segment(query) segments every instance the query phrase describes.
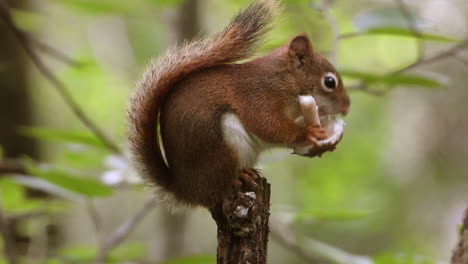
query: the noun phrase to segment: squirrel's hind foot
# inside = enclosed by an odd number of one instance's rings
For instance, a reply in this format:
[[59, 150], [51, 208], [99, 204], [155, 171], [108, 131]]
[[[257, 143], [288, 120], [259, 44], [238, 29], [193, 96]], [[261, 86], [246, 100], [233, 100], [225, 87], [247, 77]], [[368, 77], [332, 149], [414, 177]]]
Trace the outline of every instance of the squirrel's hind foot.
[[254, 169], [250, 168], [245, 168], [240, 171], [237, 178], [233, 180], [233, 185], [234, 189], [239, 191], [240, 192], [244, 189], [256, 190], [258, 189], [258, 185], [256, 182], [259, 178], [260, 177], [258, 171]]

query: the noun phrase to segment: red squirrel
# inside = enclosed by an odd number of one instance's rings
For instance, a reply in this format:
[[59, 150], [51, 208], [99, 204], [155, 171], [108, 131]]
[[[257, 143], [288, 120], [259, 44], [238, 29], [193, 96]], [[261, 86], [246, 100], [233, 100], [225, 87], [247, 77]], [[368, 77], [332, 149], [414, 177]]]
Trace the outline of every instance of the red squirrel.
[[[232, 190], [232, 186], [241, 183], [252, 184], [255, 163], [260, 152], [271, 147], [293, 147], [302, 144], [315, 144], [319, 140], [327, 138], [327, 132], [322, 127], [297, 125], [294, 120], [301, 115], [298, 95], [312, 95], [317, 102], [319, 116], [347, 114], [350, 104], [350, 100], [339, 75], [331, 63], [314, 50], [307, 35], [299, 35], [267, 55], [244, 63], [234, 63], [249, 58], [262, 40], [278, 10], [276, 3], [272, 0], [258, 0], [237, 14], [225, 29], [211, 38], [189, 42], [172, 48], [150, 64], [139, 81], [134, 95], [130, 100], [128, 112], [129, 138], [132, 160], [139, 172], [183, 204], [211, 208], [224, 199]], [[316, 155], [331, 149], [321, 149], [310, 156]], [[161, 147], [158, 136], [158, 125], [160, 125]]]

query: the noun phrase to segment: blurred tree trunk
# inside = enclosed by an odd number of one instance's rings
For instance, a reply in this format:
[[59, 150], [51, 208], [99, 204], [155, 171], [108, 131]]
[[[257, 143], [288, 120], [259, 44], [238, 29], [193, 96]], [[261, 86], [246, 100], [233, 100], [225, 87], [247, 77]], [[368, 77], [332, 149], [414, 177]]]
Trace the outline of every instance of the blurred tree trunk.
[[[32, 124], [33, 112], [31, 101], [31, 94], [28, 88], [27, 77], [28, 68], [27, 65], [27, 60], [19, 43], [5, 23], [1, 20], [0, 25], [0, 34], [1, 38], [0, 45], [0, 146], [3, 150], [5, 158], [18, 158], [25, 156], [36, 158], [38, 157], [38, 146], [34, 140], [23, 136], [18, 133], [18, 129], [23, 126], [29, 126]], [[20, 234], [17, 230], [18, 225], [17, 221], [10, 220], [4, 224], [9, 231], [12, 237], [11, 246], [14, 250], [13, 254], [17, 255], [25, 251], [29, 243], [29, 237]], [[17, 0], [5, 1], [10, 8], [23, 8], [27, 1]]]
[[[186, 226], [188, 215], [185, 213], [176, 215], [166, 211], [164, 211], [162, 216], [163, 226], [161, 230], [164, 232], [163, 239], [164, 240], [162, 253], [163, 259], [170, 259], [182, 255], [184, 248], [184, 239], [186, 231]], [[173, 27], [175, 34], [173, 42], [180, 43], [196, 36], [200, 31], [200, 24], [198, 12], [199, 6], [199, 0], [184, 0], [181, 4], [177, 11]]]
[[[3, 149], [6, 157], [17, 158], [25, 155], [37, 158], [38, 154], [38, 148], [36, 142], [30, 138], [21, 136], [18, 132], [18, 127], [31, 125], [33, 114], [30, 95], [27, 82], [27, 68], [26, 59], [20, 45], [6, 25], [2, 22], [0, 25], [0, 35], [2, 39], [0, 43], [0, 120], [1, 124], [0, 129], [0, 145]], [[9, 7], [19, 8], [25, 6], [25, 1], [15, 0], [10, 0]]]

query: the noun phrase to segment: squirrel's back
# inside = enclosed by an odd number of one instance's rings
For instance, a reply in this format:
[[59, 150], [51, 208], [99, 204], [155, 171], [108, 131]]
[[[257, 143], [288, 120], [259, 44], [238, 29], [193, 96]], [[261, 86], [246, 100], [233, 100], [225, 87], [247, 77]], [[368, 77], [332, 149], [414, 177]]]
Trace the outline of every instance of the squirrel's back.
[[221, 32], [208, 39], [188, 42], [170, 49], [163, 55], [151, 62], [147, 69], [139, 81], [135, 92], [129, 103], [128, 114], [128, 131], [131, 155], [133, 163], [139, 172], [145, 177], [170, 192], [173, 179], [171, 171], [164, 161], [157, 135], [159, 111], [171, 89], [181, 80], [189, 74], [208, 67], [235, 62], [250, 57], [270, 27], [271, 21], [278, 12], [278, 8], [273, 0], [259, 0], [237, 14], [228, 26]]

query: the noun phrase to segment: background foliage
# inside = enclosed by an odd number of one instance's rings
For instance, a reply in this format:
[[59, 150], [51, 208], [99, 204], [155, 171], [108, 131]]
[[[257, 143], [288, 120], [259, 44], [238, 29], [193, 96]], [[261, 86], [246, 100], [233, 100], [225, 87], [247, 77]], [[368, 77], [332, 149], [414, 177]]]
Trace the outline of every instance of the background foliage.
[[[468, 133], [466, 72], [468, 68], [467, 38], [468, 4], [462, 0], [436, 0], [420, 1], [386, 0], [332, 1], [284, 0], [285, 10], [259, 54], [263, 54], [284, 43], [296, 34], [305, 32], [312, 38], [315, 48], [334, 61], [341, 72], [352, 97], [352, 109], [346, 120], [346, 134], [337, 151], [317, 160], [290, 156], [288, 150], [276, 150], [263, 155], [260, 166], [272, 185], [272, 238], [269, 254], [270, 263], [310, 263], [317, 258], [330, 263], [377, 263], [382, 264], [447, 263], [457, 237], [457, 225], [467, 201], [467, 167], [468, 143], [464, 137]], [[134, 87], [134, 82], [148, 60], [185, 36], [188, 22], [205, 36], [221, 29], [238, 9], [247, 5], [250, 1], [178, 0], [30, 0], [2, 9], [3, 19], [7, 9], [14, 23], [2, 19], [1, 37], [19, 47], [26, 43], [46, 67], [45, 73], [22, 49], [15, 60], [22, 60], [27, 82], [27, 103], [31, 105], [32, 120], [12, 126], [2, 119], [2, 130], [15, 133], [17, 142], [0, 137], [0, 145], [4, 145], [0, 170], [0, 225], [4, 239], [0, 243], [0, 263], [97, 263], [215, 263], [215, 227], [208, 213], [203, 210], [192, 210], [173, 216], [161, 209], [152, 197], [153, 189], [145, 186], [129, 166], [125, 149], [125, 117], [126, 101]], [[12, 154], [11, 146], [30, 138], [39, 146], [34, 154], [23, 152]], [[18, 74], [9, 74], [10, 60], [0, 60], [0, 71], [2, 80], [23, 78]], [[95, 134], [92, 126], [82, 124], [88, 118], [103, 134]], [[2, 82], [0, 89], [17, 89]], [[63, 97], [63, 89], [71, 94], [67, 102]], [[79, 119], [73, 101], [83, 116]], [[14, 38], [14, 31], [25, 38]], [[184, 24], [180, 18], [193, 19]]]

